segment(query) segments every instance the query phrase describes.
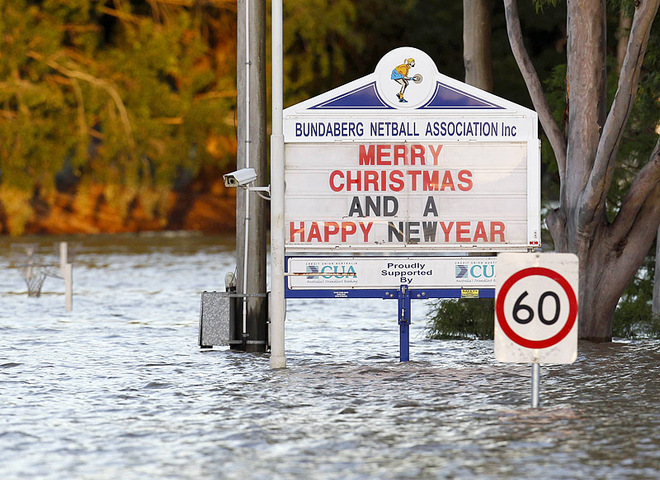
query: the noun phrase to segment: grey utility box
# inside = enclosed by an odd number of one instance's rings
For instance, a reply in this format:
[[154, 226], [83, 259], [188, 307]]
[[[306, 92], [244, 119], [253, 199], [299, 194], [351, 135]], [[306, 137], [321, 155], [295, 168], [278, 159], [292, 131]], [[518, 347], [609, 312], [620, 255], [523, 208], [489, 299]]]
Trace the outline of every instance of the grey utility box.
[[233, 338], [233, 322], [232, 322], [235, 300], [229, 292], [202, 292], [201, 299], [200, 327], [199, 342], [200, 347], [209, 348], [215, 346], [227, 346]]

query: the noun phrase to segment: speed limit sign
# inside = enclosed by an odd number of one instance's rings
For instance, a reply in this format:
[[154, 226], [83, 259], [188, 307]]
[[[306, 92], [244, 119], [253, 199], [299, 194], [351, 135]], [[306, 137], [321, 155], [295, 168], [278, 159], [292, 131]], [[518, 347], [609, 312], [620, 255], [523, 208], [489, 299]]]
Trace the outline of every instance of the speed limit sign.
[[498, 256], [496, 267], [495, 328], [494, 336], [495, 356], [498, 361], [528, 363], [573, 363], [577, 356], [578, 286], [578, 259], [574, 254], [540, 253], [503, 253]]

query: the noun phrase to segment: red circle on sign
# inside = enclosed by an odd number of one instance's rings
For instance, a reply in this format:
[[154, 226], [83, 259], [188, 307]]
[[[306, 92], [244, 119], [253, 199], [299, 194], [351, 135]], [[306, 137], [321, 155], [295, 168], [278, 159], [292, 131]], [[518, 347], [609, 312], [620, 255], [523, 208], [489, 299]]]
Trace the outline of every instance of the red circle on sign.
[[[571, 286], [565, 278], [558, 273], [550, 269], [541, 267], [531, 267], [517, 272], [506, 280], [500, 290], [496, 302], [496, 311], [498, 322], [503, 331], [507, 337], [517, 344], [530, 349], [539, 349], [548, 348], [558, 343], [566, 337], [573, 327], [576, 321], [578, 308], [576, 296]], [[506, 295], [513, 285], [520, 280], [526, 277], [535, 275], [544, 276], [556, 281], [562, 287], [568, 298], [569, 304], [569, 311], [568, 318], [565, 324], [558, 333], [551, 337], [543, 340], [531, 340], [524, 338], [516, 333], [505, 320], [504, 309], [504, 303]]]

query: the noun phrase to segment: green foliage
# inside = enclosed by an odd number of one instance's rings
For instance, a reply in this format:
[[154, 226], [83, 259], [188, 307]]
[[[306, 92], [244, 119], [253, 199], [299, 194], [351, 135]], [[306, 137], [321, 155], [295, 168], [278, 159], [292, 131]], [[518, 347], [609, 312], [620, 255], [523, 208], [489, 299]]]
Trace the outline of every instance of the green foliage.
[[543, 8], [544, 6], [549, 5], [555, 7], [556, 7], [558, 0], [534, 0], [533, 4], [534, 3], [537, 13], [541, 13], [544, 11]]
[[638, 339], [642, 338], [649, 339], [660, 339], [660, 316], [653, 314], [649, 303], [634, 299], [635, 300], [620, 303], [616, 310], [612, 332], [612, 337], [619, 338]]
[[357, 3], [351, 0], [291, 0], [283, 3], [284, 28], [283, 39], [284, 63], [283, 67], [286, 78], [284, 95], [286, 104], [296, 103], [344, 83], [347, 75], [355, 79], [347, 70], [347, 59], [353, 52], [360, 51], [363, 46], [361, 35], [355, 28], [357, 16]]
[[429, 303], [427, 334], [428, 338], [435, 339], [492, 339], [494, 330], [494, 299], [450, 299], [448, 300], [437, 300]]
[[621, 298], [615, 312], [613, 323], [613, 337], [632, 338], [660, 338], [660, 317], [652, 314], [653, 286], [655, 271], [655, 245], [653, 245], [650, 253], [646, 258], [642, 267]]
[[225, 36], [226, 24], [235, 25], [235, 12], [210, 5], [186, 7], [186, 2], [146, 2], [142, 1], [50, 0], [39, 2], [13, 0], [0, 3], [0, 188], [46, 193], [56, 190], [56, 177], [66, 171], [76, 180], [72, 183], [88, 182], [124, 186], [139, 192], [154, 188], [171, 187], [182, 170], [194, 174], [206, 164], [226, 165], [232, 162], [235, 154], [232, 141], [221, 141], [230, 148], [210, 148], [224, 138], [234, 138], [233, 111], [235, 103], [235, 32]]

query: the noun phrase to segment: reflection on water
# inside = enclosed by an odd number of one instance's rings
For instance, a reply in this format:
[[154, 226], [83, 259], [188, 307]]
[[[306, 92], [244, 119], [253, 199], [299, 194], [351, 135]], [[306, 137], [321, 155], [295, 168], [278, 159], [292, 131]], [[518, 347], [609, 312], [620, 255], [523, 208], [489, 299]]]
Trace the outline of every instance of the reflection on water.
[[[424, 339], [424, 303], [414, 303], [410, 363], [399, 363], [396, 302], [376, 300], [295, 300], [288, 303], [287, 338], [288, 369], [270, 371], [267, 355], [248, 355], [220, 349], [202, 353], [197, 346], [200, 292], [222, 288], [225, 273], [234, 269], [233, 246], [227, 239], [184, 235], [84, 237], [74, 265], [74, 308], [66, 314], [62, 280], [48, 278], [41, 298], [27, 298], [23, 281], [9, 254], [9, 240], [0, 239], [0, 466], [6, 479], [258, 478], [263, 479], [573, 478], [659, 478], [660, 470], [660, 341], [581, 344], [578, 361], [570, 366], [542, 366], [541, 409], [530, 409], [530, 369], [527, 365], [501, 364], [494, 361], [492, 341], [432, 341]], [[57, 239], [39, 238], [46, 252]]]

